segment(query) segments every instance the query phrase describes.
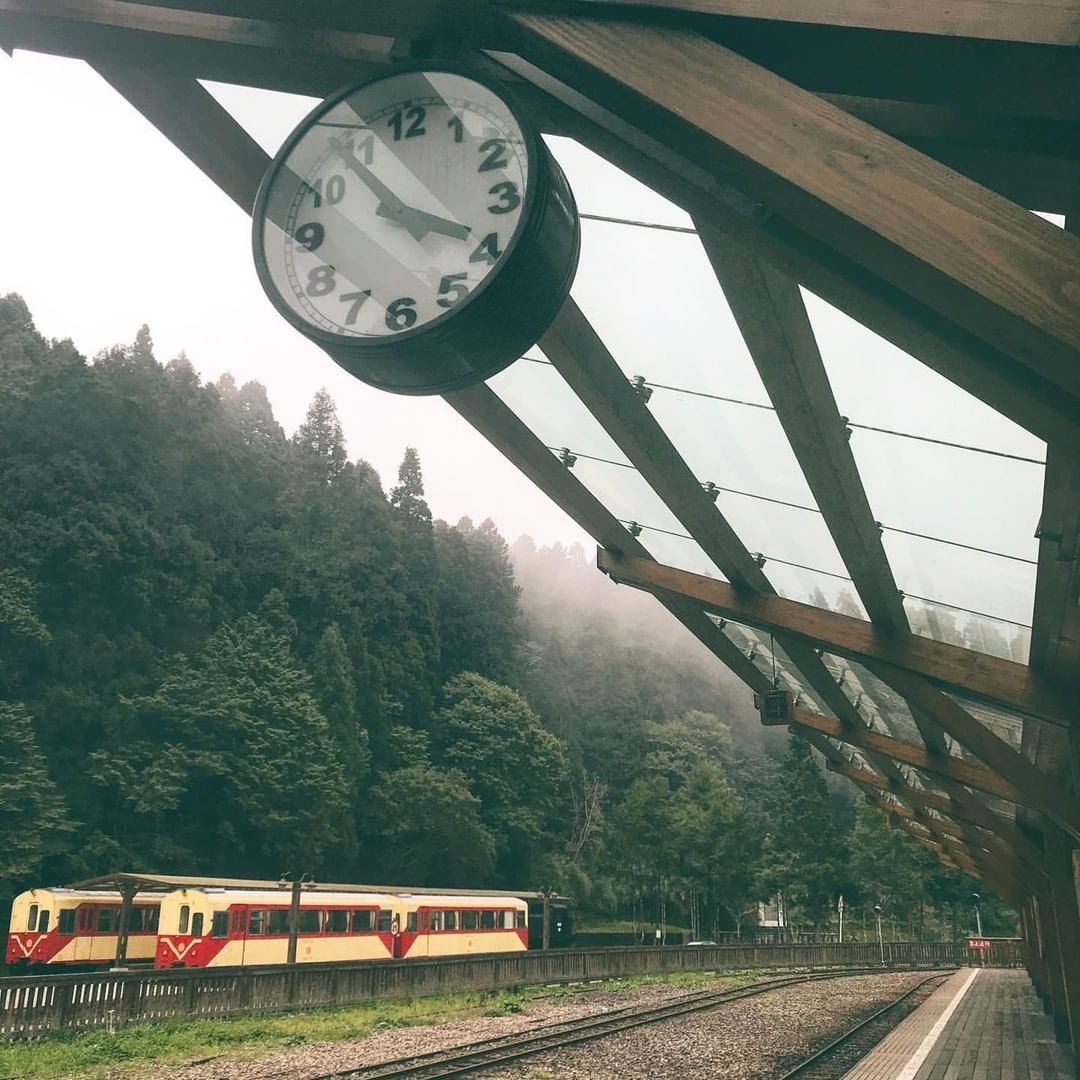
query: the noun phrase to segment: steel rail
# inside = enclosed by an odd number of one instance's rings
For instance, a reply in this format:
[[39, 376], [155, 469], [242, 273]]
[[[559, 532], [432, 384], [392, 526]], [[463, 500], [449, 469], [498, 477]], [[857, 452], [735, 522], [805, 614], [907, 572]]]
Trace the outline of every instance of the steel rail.
[[309, 1080], [398, 1080], [406, 1077], [425, 1080], [436, 1080], [502, 1064], [556, 1049], [602, 1038], [622, 1031], [705, 1010], [791, 986], [865, 974], [882, 974], [896, 969], [873, 967], [784, 977], [728, 990], [707, 990], [679, 996], [676, 1000], [649, 1006], [631, 1006], [548, 1025], [545, 1030], [491, 1037], [448, 1049], [410, 1055], [394, 1060], [342, 1069], [305, 1078]]
[[[827, 1064], [827, 1059], [838, 1050], [848, 1044], [870, 1025], [890, 1012], [930, 982], [950, 977], [954, 972], [937, 973], [926, 978], [891, 1002], [864, 1019], [792, 1068], [775, 1079], [778, 1080], [791, 1080], [808, 1076], [812, 1070]], [[881, 1042], [888, 1033], [887, 1031], [868, 1048], [867, 1053]], [[853, 1063], [845, 1062], [839, 1075], [845, 1073], [852, 1067]]]

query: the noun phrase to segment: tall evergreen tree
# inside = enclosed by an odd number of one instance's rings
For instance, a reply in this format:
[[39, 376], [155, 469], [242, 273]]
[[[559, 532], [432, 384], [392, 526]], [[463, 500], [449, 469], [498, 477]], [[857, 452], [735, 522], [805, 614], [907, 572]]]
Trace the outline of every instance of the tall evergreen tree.
[[47, 775], [27, 711], [19, 705], [4, 701], [0, 701], [0, 800], [0, 896], [8, 896], [40, 870], [43, 860], [66, 844], [72, 828], [62, 794]]
[[838, 891], [845, 855], [842, 839], [833, 820], [831, 802], [823, 775], [806, 741], [792, 734], [770, 802], [768, 831], [762, 863], [761, 882], [764, 895], [782, 893], [792, 922], [801, 916], [816, 927], [823, 925], [831, 913], [833, 899]]
[[339, 478], [344, 470], [348, 459], [342, 430], [335, 404], [326, 389], [322, 388], [317, 392], [308, 409], [305, 420], [297, 431], [294, 442], [301, 455], [301, 459], [309, 469], [327, 483], [331, 483]]

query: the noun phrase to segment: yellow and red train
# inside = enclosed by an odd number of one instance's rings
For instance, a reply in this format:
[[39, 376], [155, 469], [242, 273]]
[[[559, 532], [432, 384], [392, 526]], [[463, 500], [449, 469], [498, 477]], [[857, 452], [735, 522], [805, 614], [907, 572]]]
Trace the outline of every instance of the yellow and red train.
[[[296, 962], [353, 962], [377, 959], [433, 957], [527, 950], [529, 942], [529, 912], [527, 900], [508, 895], [425, 894], [311, 890], [300, 893]], [[271, 965], [287, 962], [291, 896], [281, 891], [212, 887], [174, 889], [164, 894], [136, 893], [129, 917], [128, 961], [163, 968]], [[116, 957], [121, 899], [120, 892], [65, 889], [34, 889], [15, 897], [5, 960], [16, 967], [86, 967], [110, 965]]]

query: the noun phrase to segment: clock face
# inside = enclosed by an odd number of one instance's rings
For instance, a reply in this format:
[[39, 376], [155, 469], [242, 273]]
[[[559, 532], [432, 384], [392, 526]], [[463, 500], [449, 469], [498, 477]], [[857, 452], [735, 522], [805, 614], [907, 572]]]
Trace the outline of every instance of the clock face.
[[299, 128], [267, 177], [256, 234], [271, 297], [305, 331], [328, 340], [398, 339], [412, 336], [467, 304], [497, 275], [526, 218], [531, 199], [529, 142], [512, 110], [489, 88], [463, 75], [438, 71], [403, 71], [350, 91], [321, 107]]

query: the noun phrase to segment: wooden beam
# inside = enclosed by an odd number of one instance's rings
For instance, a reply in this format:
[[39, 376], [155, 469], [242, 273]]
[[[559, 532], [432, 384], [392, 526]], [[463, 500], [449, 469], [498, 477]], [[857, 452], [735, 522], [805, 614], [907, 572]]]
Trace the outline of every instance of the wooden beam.
[[892, 666], [871, 660], [867, 662], [871, 670], [913, 706], [929, 713], [940, 726], [966, 749], [1020, 792], [1023, 804], [1037, 809], [1055, 821], [1062, 828], [1080, 839], [1080, 801], [1066, 791], [1061, 783], [1034, 765], [1021, 753], [951, 699], [933, 687], [923, 678]]
[[1050, 443], [1047, 448], [1042, 510], [1037, 534], [1040, 539], [1029, 663], [1032, 668], [1065, 682], [1080, 680], [1080, 460], [1075, 453]]
[[[706, 554], [732, 582], [744, 587], [771, 594], [775, 591], [758, 564], [686, 464], [669, 437], [634, 390], [601, 339], [573, 301], [568, 299], [559, 315], [541, 341], [542, 348], [560, 374], [661, 499], [669, 507]], [[778, 640], [806, 683], [845, 724], [862, 725], [862, 719], [811, 647], [782, 633]], [[891, 760], [875, 758], [873, 763], [886, 774], [902, 779]]]
[[647, 563], [601, 550], [597, 566], [616, 580], [651, 592], [686, 596], [715, 614], [770, 632], [788, 633], [829, 651], [868, 664], [874, 660], [893, 669], [919, 675], [938, 683], [1066, 727], [1073, 722], [1074, 708], [1052, 685], [1023, 665], [915, 635], [890, 638], [863, 620], [773, 596], [749, 594], [723, 582], [656, 563]]
[[874, 623], [889, 632], [908, 631], [907, 617], [850, 447], [846, 427], [838, 409], [799, 288], [793, 280], [749, 255], [723, 235], [699, 228], [705, 250], [776, 413], [866, 611]]
[[[932, 755], [923, 748], [872, 730], [864, 725], [858, 728], [850, 728], [822, 714], [796, 709], [794, 713], [793, 727], [808, 728], [848, 743], [863, 750], [869, 750], [888, 756], [901, 763], [936, 775], [940, 775], [1006, 800], [1032, 806], [1021, 791], [990, 769], [956, 757]], [[1041, 809], [1040, 805], [1033, 805], [1034, 809]]]
[[573, 18], [515, 15], [510, 18], [522, 31], [521, 53], [621, 117], [628, 117], [648, 137], [756, 194], [768, 209], [959, 326], [979, 340], [1001, 350], [1076, 402], [1080, 385], [1080, 241], [724, 47], [693, 33]]
[[804, 0], [588, 0], [560, 5], [568, 10], [598, 8], [737, 18], [897, 32], [1072, 46], [1080, 44], [1080, 3], [1074, 0], [956, 0], [946, 5], [937, 0], [817, 0], [809, 4]]

